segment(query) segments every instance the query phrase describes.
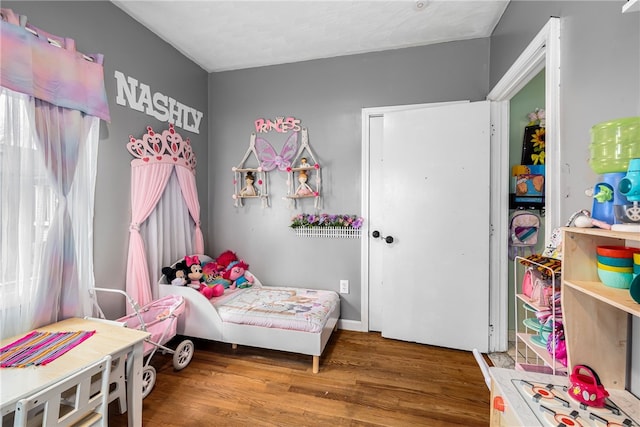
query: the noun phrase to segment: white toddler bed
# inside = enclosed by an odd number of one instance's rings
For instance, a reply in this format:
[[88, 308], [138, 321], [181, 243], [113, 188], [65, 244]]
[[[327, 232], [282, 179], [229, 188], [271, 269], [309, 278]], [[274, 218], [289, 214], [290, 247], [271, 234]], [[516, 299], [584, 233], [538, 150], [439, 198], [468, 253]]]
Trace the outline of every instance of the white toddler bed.
[[[224, 295], [209, 300], [196, 290], [186, 286], [172, 286], [164, 275], [159, 280], [159, 291], [160, 297], [172, 294], [182, 296], [187, 302], [185, 311], [178, 320], [177, 333], [182, 335], [230, 343], [236, 348], [237, 344], [303, 354], [313, 356], [313, 373], [319, 373], [319, 359], [332, 333], [336, 328], [340, 313], [340, 302], [338, 294], [334, 291], [316, 290], [300, 288], [263, 286], [256, 276], [252, 287], [225, 291]], [[210, 256], [199, 256], [201, 262], [211, 262]]]

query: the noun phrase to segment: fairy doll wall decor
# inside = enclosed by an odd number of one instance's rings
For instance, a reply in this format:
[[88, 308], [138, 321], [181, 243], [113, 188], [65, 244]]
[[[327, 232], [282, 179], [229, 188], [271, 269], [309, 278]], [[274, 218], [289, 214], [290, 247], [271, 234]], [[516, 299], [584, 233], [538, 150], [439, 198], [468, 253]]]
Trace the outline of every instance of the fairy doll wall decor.
[[[315, 207], [320, 209], [320, 195], [321, 183], [320, 166], [311, 150], [308, 140], [308, 130], [300, 125], [300, 120], [292, 117], [279, 117], [274, 120], [259, 119], [255, 121], [256, 131], [251, 134], [250, 146], [245, 156], [238, 166], [232, 168], [235, 174], [234, 179], [234, 198], [236, 207], [242, 206], [243, 198], [258, 197], [263, 200], [263, 207], [268, 206], [267, 182], [271, 172], [285, 172], [287, 176], [287, 192], [284, 198], [289, 200], [291, 207], [295, 207], [296, 199], [313, 198]], [[270, 137], [262, 135], [270, 130], [282, 134], [285, 139], [283, 146], [278, 150], [270, 141]], [[252, 153], [258, 160], [258, 166], [248, 166], [244, 164]], [[239, 182], [244, 177], [245, 184], [243, 188]]]

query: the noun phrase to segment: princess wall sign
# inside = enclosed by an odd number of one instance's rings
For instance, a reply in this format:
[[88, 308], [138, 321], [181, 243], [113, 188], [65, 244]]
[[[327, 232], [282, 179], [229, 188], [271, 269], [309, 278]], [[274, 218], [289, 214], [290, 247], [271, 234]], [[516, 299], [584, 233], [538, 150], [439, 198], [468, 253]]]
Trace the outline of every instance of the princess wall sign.
[[271, 131], [275, 131], [281, 133], [285, 133], [289, 131], [297, 132], [301, 130], [300, 124], [301, 120], [293, 117], [278, 117], [274, 120], [261, 118], [254, 120], [256, 134], [257, 133], [266, 133]]

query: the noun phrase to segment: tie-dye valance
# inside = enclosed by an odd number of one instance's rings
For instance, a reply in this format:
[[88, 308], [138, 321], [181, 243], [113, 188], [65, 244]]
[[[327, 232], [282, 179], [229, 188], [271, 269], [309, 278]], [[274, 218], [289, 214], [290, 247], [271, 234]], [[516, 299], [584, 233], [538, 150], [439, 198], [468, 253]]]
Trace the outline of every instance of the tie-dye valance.
[[81, 111], [109, 122], [110, 116], [104, 83], [103, 58], [101, 54], [90, 55], [77, 52], [75, 48], [75, 40], [55, 36], [27, 24], [26, 17], [16, 14], [10, 9], [0, 9], [0, 86], [38, 98], [58, 106]]

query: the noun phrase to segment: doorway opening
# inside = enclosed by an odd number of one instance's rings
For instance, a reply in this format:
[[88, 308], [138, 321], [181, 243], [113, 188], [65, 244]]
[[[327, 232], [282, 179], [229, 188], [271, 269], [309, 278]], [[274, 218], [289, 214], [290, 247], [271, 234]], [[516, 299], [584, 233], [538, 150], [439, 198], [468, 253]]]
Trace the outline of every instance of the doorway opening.
[[545, 242], [549, 241], [552, 230], [561, 224], [561, 196], [560, 187], [561, 161], [561, 149], [559, 114], [560, 102], [560, 18], [552, 17], [532, 41], [486, 98], [492, 102], [492, 123], [494, 127], [494, 133], [491, 144], [492, 173], [491, 182], [491, 229], [492, 227], [490, 278], [491, 282], [490, 315], [493, 333], [490, 338], [490, 351], [503, 352], [508, 349], [508, 325], [509, 291], [508, 268], [510, 262], [508, 256], [508, 203], [510, 171], [509, 162], [509, 131], [510, 101], [534, 78], [544, 69], [545, 85], [546, 141], [545, 184], [545, 201], [546, 207], [544, 220]]
[[[490, 153], [492, 165], [490, 181], [491, 191], [489, 275], [490, 287], [490, 323], [489, 352], [505, 352], [508, 347], [508, 208], [510, 171], [509, 164], [509, 101], [533, 78], [544, 69], [545, 75], [545, 96], [547, 156], [545, 186], [546, 213], [545, 218], [545, 242], [554, 228], [560, 226], [560, 171], [561, 167], [559, 119], [560, 45], [560, 18], [551, 18], [494, 88], [487, 97], [491, 104], [492, 137]], [[411, 106], [362, 109], [362, 155], [361, 160], [362, 180], [361, 209], [363, 217], [369, 219], [369, 183], [371, 178], [369, 141], [370, 135], [369, 129], [370, 119], [393, 109], [404, 110]], [[361, 241], [361, 312], [360, 331], [369, 331], [369, 263], [370, 231], [366, 220]], [[419, 108], [426, 106], [422, 104], [412, 107]]]

